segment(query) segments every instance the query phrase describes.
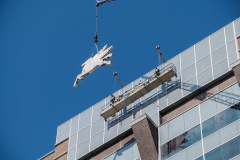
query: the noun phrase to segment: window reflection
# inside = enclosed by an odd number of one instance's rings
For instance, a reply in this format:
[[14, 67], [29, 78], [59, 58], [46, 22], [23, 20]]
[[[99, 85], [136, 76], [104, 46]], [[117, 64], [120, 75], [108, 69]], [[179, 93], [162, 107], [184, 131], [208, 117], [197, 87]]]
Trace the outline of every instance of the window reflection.
[[240, 117], [240, 103], [236, 104], [231, 107], [216, 115], [204, 122], [203, 123], [203, 137], [206, 137], [211, 134], [222, 128], [235, 121], [239, 119]]
[[221, 152], [221, 148], [219, 147], [210, 152], [205, 155], [205, 160], [221, 160], [222, 159]]
[[239, 103], [235, 105], [235, 110], [237, 119], [240, 119], [240, 103]]
[[232, 140], [213, 150], [209, 152], [205, 155], [205, 159], [208, 160], [213, 160], [217, 159], [222, 160], [220, 159], [224, 160], [227, 160], [232, 158], [238, 155], [239, 153], [240, 155], [240, 135], [239, 137], [235, 138]]
[[240, 148], [239, 143], [240, 137], [238, 137], [228, 142], [221, 146], [221, 148], [223, 159], [229, 159], [233, 157], [234, 157], [240, 153]]
[[201, 139], [200, 127], [199, 125], [195, 127], [173, 139], [161, 146], [161, 153], [162, 159], [165, 159], [173, 155], [190, 146], [195, 143]]
[[103, 159], [104, 160], [141, 160], [140, 157], [140, 156], [136, 142], [134, 139], [131, 139], [128, 144], [116, 152]]
[[194, 160], [203, 160], [203, 156], [200, 157]]

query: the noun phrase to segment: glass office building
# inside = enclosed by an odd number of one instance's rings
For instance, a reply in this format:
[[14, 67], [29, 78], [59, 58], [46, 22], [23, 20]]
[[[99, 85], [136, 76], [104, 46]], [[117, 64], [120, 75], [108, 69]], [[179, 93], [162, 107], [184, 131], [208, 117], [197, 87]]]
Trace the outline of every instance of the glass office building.
[[[101, 114], [102, 109], [105, 105], [110, 103], [110, 96], [104, 99], [58, 127], [55, 148], [56, 149], [39, 159], [40, 160], [79, 160], [86, 159], [97, 160], [101, 159], [108, 160], [155, 160], [167, 159], [186, 160], [195, 159], [199, 160], [224, 159], [229, 159], [240, 160], [240, 154], [240, 63], [239, 56], [240, 52], [239, 48], [240, 44], [240, 18], [239, 18], [168, 61], [159, 67], [160, 69], [169, 64], [173, 64], [176, 68], [176, 72], [177, 76], [157, 87], [147, 94], [132, 103], [105, 121]], [[115, 98], [127, 92], [143, 81], [148, 80], [154, 73], [154, 69], [115, 93]]]

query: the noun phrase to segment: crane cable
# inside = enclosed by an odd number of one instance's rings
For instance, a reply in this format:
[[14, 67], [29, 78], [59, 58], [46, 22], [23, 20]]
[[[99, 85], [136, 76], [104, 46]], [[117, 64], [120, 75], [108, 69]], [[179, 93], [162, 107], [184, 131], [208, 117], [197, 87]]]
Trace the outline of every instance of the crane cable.
[[98, 27], [97, 24], [98, 18], [97, 9], [98, 7], [96, 5], [96, 34], [95, 32], [96, 37], [96, 41], [93, 42], [95, 42], [95, 46], [97, 50], [98, 53], [98, 49], [97, 44], [98, 40], [97, 27]]
[[159, 53], [158, 55], [158, 66], [160, 70], [164, 68], [163, 64], [164, 66], [164, 63]]
[[115, 79], [114, 85], [114, 89], [113, 93], [117, 92], [116, 91], [117, 81], [117, 79], [114, 75]]
[[92, 52], [91, 57], [93, 57], [93, 53], [96, 47], [97, 53], [98, 51], [97, 43], [98, 41], [97, 26], [98, 15], [97, 12], [97, 5], [96, 7], [96, 31], [94, 37], [94, 44], [95, 42], [94, 48]]
[[96, 34], [97, 32], [97, 20], [98, 16], [97, 11], [97, 5], [96, 8]]

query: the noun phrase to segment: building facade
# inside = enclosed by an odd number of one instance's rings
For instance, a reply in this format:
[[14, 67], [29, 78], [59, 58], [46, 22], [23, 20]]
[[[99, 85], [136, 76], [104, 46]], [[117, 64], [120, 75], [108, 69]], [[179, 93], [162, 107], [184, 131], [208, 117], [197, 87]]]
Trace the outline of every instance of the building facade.
[[[173, 77], [169, 80], [116, 113], [116, 115], [105, 120], [101, 116], [102, 108], [110, 103], [110, 96], [104, 99], [58, 127], [55, 148], [56, 149], [39, 159], [40, 160], [80, 160], [85, 159], [98, 160], [102, 159], [107, 160], [163, 160], [168, 159], [185, 160], [195, 159], [199, 160], [224, 159], [232, 159], [236, 160], [240, 159], [240, 59], [240, 52], [239, 48], [240, 44], [240, 18], [239, 18], [168, 61], [160, 66], [160, 69], [169, 64], [175, 65], [177, 77]], [[154, 75], [154, 69], [115, 93], [115, 98], [131, 90], [136, 86], [147, 80]]]

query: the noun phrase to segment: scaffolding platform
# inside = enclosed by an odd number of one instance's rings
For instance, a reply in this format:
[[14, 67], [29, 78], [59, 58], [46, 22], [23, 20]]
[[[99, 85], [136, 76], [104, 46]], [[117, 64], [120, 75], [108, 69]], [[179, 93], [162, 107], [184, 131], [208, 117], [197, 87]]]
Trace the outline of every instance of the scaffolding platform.
[[113, 104], [109, 103], [102, 108], [101, 112], [101, 116], [104, 117], [105, 120], [111, 116], [113, 116], [119, 111], [126, 107], [130, 104], [142, 97], [165, 82], [170, 80], [172, 77], [177, 76], [176, 73], [176, 68], [173, 64], [169, 64], [162, 69], [161, 68], [160, 73], [157, 77], [155, 74], [150, 77], [143, 82], [133, 88], [127, 92], [122, 95], [122, 99], [121, 100], [116, 102]]

